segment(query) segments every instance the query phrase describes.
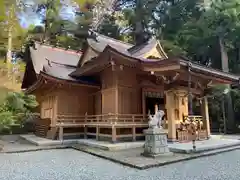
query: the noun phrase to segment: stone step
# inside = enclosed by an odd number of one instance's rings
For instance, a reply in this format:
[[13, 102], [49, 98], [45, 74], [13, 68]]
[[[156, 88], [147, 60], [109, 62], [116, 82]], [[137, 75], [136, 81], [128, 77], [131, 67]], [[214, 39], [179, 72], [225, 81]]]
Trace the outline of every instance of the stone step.
[[[217, 150], [221, 150], [222, 148], [222, 150], [230, 148], [240, 147], [240, 142], [232, 142], [234, 143], [229, 143], [216, 145], [208, 146], [204, 147], [203, 145], [202, 147], [197, 145], [196, 146], [196, 151], [194, 152], [199, 153], [208, 152]], [[171, 152], [177, 153], [181, 153], [188, 154], [193, 153], [193, 148], [189, 148], [179, 147], [175, 146], [177, 147], [171, 147], [173, 146], [169, 145], [169, 148]]]
[[240, 149], [240, 145], [236, 145], [238, 146], [231, 146], [223, 148], [215, 149], [207, 151], [203, 151], [199, 153], [195, 153], [198, 154], [200, 155], [200, 157], [211, 155], [213, 155], [226, 152], [233, 151], [239, 149]]

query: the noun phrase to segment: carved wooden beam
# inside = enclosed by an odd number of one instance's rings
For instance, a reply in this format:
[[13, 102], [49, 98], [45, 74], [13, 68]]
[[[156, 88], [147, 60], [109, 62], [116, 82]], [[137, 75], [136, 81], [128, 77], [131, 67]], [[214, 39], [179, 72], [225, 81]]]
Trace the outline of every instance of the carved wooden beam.
[[210, 80], [207, 85], [206, 88], [207, 86], [207, 88], [212, 86], [213, 82], [214, 81]]
[[176, 73], [174, 77], [167, 77], [163, 75], [161, 76], [165, 84], [170, 84], [177, 80], [179, 78], [180, 74], [178, 73]]
[[197, 83], [199, 88], [203, 91], [208, 88], [211, 87], [212, 83], [213, 83], [211, 79], [208, 83], [203, 85], [199, 82]]
[[157, 76], [156, 78], [156, 82], [154, 83], [158, 84], [162, 84], [162, 79], [163, 81], [162, 77]]
[[205, 89], [203, 85], [199, 82], [197, 82], [198, 87], [203, 91]]
[[167, 77], [163, 75], [161, 76], [165, 84], [170, 84], [170, 81], [168, 77], [167, 79]]
[[176, 74], [172, 79], [172, 81], [176, 81], [180, 76], [179, 72], [178, 74], [177, 72]]
[[165, 84], [170, 84], [170, 82], [168, 78], [165, 76], [163, 75], [161, 76]]

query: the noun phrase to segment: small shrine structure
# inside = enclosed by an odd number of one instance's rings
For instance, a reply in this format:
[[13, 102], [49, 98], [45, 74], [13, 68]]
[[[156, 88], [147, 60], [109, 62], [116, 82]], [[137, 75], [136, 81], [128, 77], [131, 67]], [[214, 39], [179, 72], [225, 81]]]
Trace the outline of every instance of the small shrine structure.
[[[148, 114], [154, 114], [157, 109], [164, 110], [166, 115], [163, 121], [163, 127], [167, 130], [168, 140], [177, 141], [183, 141], [188, 139], [186, 132], [181, 126], [186, 117], [190, 117], [199, 122], [201, 127], [199, 134], [200, 138], [208, 138], [210, 135], [210, 127], [208, 107], [208, 100], [203, 93], [208, 87], [217, 84], [231, 84], [239, 81], [239, 76], [224, 72], [192, 62], [185, 58], [181, 57], [168, 57], [164, 51], [159, 41], [152, 39], [145, 43], [140, 45], [134, 45], [126, 43], [104, 36], [100, 34], [96, 34], [96, 39], [88, 39], [88, 46], [81, 52], [76, 52], [52, 47], [37, 43], [28, 49], [27, 64], [22, 86], [26, 93], [35, 94], [40, 105], [38, 110], [41, 116], [36, 129], [37, 134], [52, 139], [62, 139], [66, 136], [82, 136], [86, 138], [94, 138], [97, 140], [108, 140], [114, 142], [131, 140], [135, 141], [144, 137], [143, 130], [148, 128]], [[198, 99], [200, 106], [200, 113], [195, 115], [192, 109], [192, 99]]]

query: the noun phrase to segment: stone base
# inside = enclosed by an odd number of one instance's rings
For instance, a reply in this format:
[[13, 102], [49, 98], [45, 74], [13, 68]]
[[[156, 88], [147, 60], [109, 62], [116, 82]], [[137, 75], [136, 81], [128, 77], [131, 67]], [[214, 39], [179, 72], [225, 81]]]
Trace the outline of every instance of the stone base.
[[3, 151], [4, 147], [5, 146], [0, 144], [0, 151]]
[[176, 139], [171, 139], [169, 137], [167, 141], [171, 143], [180, 142]]
[[152, 129], [150, 128], [144, 131], [145, 135], [145, 141], [144, 150], [143, 154], [146, 156], [151, 157], [164, 156], [166, 153], [166, 155], [170, 153], [167, 142], [167, 131], [163, 129], [159, 128], [154, 128]]
[[149, 128], [144, 130], [144, 134], [147, 134], [145, 135], [150, 134], [166, 134], [167, 136], [167, 130], [160, 128]]
[[171, 152], [166, 152], [168, 153], [158, 154], [153, 154], [145, 153], [141, 153], [142, 156], [153, 158], [164, 157], [173, 156], [173, 153]]

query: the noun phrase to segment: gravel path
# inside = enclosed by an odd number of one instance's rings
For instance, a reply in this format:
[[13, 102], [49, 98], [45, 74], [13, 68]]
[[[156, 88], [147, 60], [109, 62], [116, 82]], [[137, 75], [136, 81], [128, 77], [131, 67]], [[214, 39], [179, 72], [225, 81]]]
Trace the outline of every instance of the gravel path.
[[65, 150], [53, 150], [33, 152], [13, 154], [0, 154], [0, 180], [239, 180], [240, 176], [240, 150], [238, 150], [213, 156], [193, 160], [161, 167], [145, 170], [138, 170], [122, 166], [75, 150], [67, 149]]

